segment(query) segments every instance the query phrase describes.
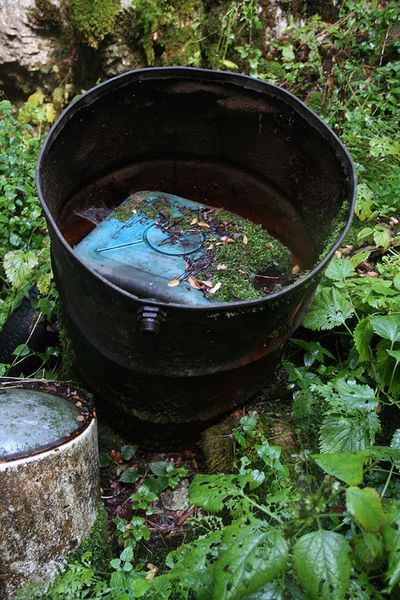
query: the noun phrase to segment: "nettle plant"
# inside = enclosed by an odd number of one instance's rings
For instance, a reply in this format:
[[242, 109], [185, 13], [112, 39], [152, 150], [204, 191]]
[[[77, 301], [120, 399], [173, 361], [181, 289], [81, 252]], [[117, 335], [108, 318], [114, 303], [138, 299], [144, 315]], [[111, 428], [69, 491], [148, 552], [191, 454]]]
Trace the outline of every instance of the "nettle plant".
[[[292, 455], [284, 454], [280, 447], [271, 445], [259, 424], [257, 414], [241, 418], [240, 426], [233, 431], [237, 462], [236, 471], [230, 474], [196, 474], [189, 488], [189, 502], [201, 509], [200, 516], [192, 519], [190, 525], [194, 539], [166, 555], [165, 564], [149, 565], [140, 558], [151, 533], [145, 526], [144, 515], [154, 513], [158, 493], [168, 487], [175, 487], [188, 473], [162, 461], [149, 464], [149, 476], [140, 475], [130, 467], [123, 469], [122, 480], [140, 482], [130, 499], [136, 512], [129, 522], [117, 518], [116, 529], [121, 549], [119, 556], [111, 561], [109, 575], [95, 573], [90, 552], [85, 554], [80, 561], [72, 563], [46, 594], [29, 596], [57, 600], [70, 600], [106, 598], [110, 600], [128, 600], [139, 598], [150, 600], [283, 600], [289, 598], [308, 600], [327, 600], [389, 598], [400, 592], [400, 503], [391, 498], [398, 485], [398, 468], [400, 464], [400, 430], [396, 430], [391, 447], [373, 446], [361, 451], [310, 455], [302, 449]], [[374, 483], [378, 472], [383, 477], [380, 495]], [[251, 447], [251, 459], [242, 452]]]

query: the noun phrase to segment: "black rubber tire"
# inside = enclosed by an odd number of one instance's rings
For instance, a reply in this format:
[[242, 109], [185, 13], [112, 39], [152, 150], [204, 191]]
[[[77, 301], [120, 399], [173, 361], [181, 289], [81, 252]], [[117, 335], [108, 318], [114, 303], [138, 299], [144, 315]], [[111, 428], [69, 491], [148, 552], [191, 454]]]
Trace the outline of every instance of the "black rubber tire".
[[[37, 287], [35, 285], [30, 291], [29, 296], [24, 298], [20, 306], [14, 311], [6, 321], [0, 334], [0, 362], [8, 364], [12, 363], [14, 357], [11, 353], [20, 345], [26, 343], [29, 337], [31, 329], [34, 324], [37, 311], [32, 305], [32, 301], [36, 299], [39, 294]], [[36, 349], [46, 332], [46, 322], [38, 324], [29, 342], [29, 348]]]

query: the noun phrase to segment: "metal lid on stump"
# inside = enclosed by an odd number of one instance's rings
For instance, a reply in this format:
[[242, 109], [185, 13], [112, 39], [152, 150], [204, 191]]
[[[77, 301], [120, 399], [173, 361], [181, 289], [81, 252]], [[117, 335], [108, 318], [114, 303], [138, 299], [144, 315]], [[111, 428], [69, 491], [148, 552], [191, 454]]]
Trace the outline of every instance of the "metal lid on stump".
[[82, 424], [79, 417], [81, 413], [78, 407], [62, 397], [38, 391], [33, 391], [25, 389], [9, 388], [0, 391], [0, 459], [12, 455], [25, 455], [51, 445], [74, 433]]

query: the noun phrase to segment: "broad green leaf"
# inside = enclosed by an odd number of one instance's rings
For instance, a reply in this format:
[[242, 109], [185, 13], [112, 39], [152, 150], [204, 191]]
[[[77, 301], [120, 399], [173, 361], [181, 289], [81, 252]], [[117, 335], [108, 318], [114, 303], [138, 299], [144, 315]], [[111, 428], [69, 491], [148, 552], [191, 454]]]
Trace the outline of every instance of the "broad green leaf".
[[297, 577], [309, 600], [344, 600], [349, 580], [351, 563], [349, 558], [350, 546], [342, 535], [330, 531], [321, 530], [303, 535], [294, 545], [293, 562]]
[[362, 489], [353, 486], [346, 489], [346, 508], [360, 525], [367, 531], [373, 533], [377, 533], [385, 523], [387, 517], [383, 510], [381, 497], [375, 489], [368, 487]]
[[232, 70], [236, 70], [239, 68], [237, 64], [229, 60], [225, 59], [224, 58], [221, 62], [226, 68]]
[[127, 546], [122, 552], [120, 556], [121, 561], [132, 561], [133, 557], [133, 550], [131, 546]]
[[347, 260], [354, 268], [364, 261], [367, 260], [370, 254], [370, 251], [361, 251], [363, 252], [358, 252], [352, 256], [348, 259]]
[[369, 456], [369, 451], [361, 451], [356, 453], [321, 454], [317, 455], [312, 455], [312, 457], [321, 468], [327, 473], [343, 481], [349, 485], [356, 485], [361, 483], [363, 479], [363, 466]]
[[201, 537], [189, 544], [180, 546], [178, 549], [168, 554], [166, 560], [166, 566], [173, 570], [169, 574], [174, 583], [174, 586], [179, 594], [178, 598], [189, 598], [191, 594], [198, 600], [208, 600], [212, 597], [213, 577], [215, 565], [217, 559], [220, 541], [223, 530], [218, 529], [213, 531], [206, 536]]
[[101, 468], [103, 468], [109, 466], [111, 462], [111, 460], [107, 453], [103, 452], [100, 452], [99, 455], [99, 464]]
[[271, 527], [264, 521], [256, 520], [249, 524], [236, 523], [225, 528], [219, 553], [214, 572], [214, 581], [213, 600], [238, 600], [243, 599], [263, 585], [271, 581], [287, 569], [288, 557], [288, 546], [281, 533]]
[[356, 202], [355, 213], [359, 219], [363, 221], [369, 218], [372, 214], [374, 198], [374, 194], [367, 184], [361, 182], [357, 187], [357, 197]]
[[137, 449], [137, 445], [123, 445], [121, 449], [121, 456], [123, 460], [128, 461], [132, 459], [136, 453]]
[[384, 250], [387, 250], [389, 248], [392, 238], [391, 234], [389, 230], [385, 228], [375, 228], [373, 233], [373, 237], [376, 245], [379, 246], [383, 247]]
[[387, 350], [387, 352], [390, 356], [394, 358], [397, 363], [399, 363], [400, 361], [400, 350]]
[[356, 348], [359, 354], [359, 358], [361, 362], [365, 361], [370, 359], [370, 343], [374, 332], [369, 317], [365, 317], [359, 321], [354, 329], [353, 333], [353, 337]]
[[246, 600], [285, 600], [285, 585], [281, 582], [277, 582], [273, 581], [264, 585], [248, 596], [246, 596]]
[[19, 287], [26, 278], [38, 264], [38, 256], [33, 252], [25, 252], [21, 250], [16, 250], [14, 251], [10, 251], [5, 254], [3, 261], [3, 265], [6, 275], [13, 287]]
[[330, 386], [333, 392], [338, 398], [341, 405], [345, 404], [345, 408], [353, 410], [358, 409], [364, 411], [375, 411], [378, 406], [378, 401], [372, 388], [365, 384], [359, 384], [350, 379], [348, 380], [342, 378], [338, 379]]
[[400, 511], [397, 506], [393, 506], [390, 510], [382, 532], [386, 550], [389, 554], [388, 561], [388, 568], [386, 574], [386, 576], [389, 581], [389, 592], [398, 583], [400, 582]]
[[57, 113], [53, 104], [51, 103], [47, 103], [43, 105], [43, 110], [45, 118], [48, 123], [53, 123], [57, 115]]
[[339, 292], [333, 288], [323, 288], [317, 292], [316, 296], [312, 304], [303, 321], [303, 325], [308, 328], [314, 330], [328, 330], [343, 324], [349, 318], [354, 314], [354, 309], [351, 303], [346, 299], [345, 294]]
[[[391, 448], [396, 450], [400, 453], [400, 429], [396, 429], [393, 435], [390, 446]], [[396, 458], [398, 457], [394, 458], [394, 464], [399, 471], [400, 467], [400, 458]]]
[[42, 104], [44, 99], [44, 95], [43, 93], [38, 91], [34, 93], [29, 96], [27, 102], [35, 107], [37, 107]]
[[390, 315], [386, 315], [374, 316], [370, 317], [371, 322], [374, 332], [379, 335], [383, 338], [389, 340], [393, 343], [400, 340], [400, 314], [394, 314]]
[[121, 475], [120, 480], [121, 482], [126, 483], [135, 483], [140, 478], [140, 474], [136, 469], [132, 468], [126, 468]]
[[189, 498], [190, 503], [212, 513], [217, 513], [222, 511], [225, 505], [226, 498], [234, 496], [238, 496], [242, 493], [236, 484], [237, 475], [231, 475], [219, 474], [211, 476], [206, 474], [197, 474], [194, 479], [190, 487]]
[[400, 449], [400, 429], [396, 429], [392, 437], [391, 444], [390, 443], [391, 448]]
[[149, 463], [149, 467], [153, 474], [157, 476], [163, 476], [166, 474], [167, 468], [167, 462], [163, 461], [154, 461], [156, 462]]
[[46, 272], [41, 274], [37, 281], [37, 286], [41, 295], [46, 295], [49, 290], [50, 285], [52, 278], [52, 272]]
[[325, 276], [334, 281], [340, 281], [350, 276], [355, 275], [354, 267], [351, 262], [347, 259], [342, 259], [335, 256], [332, 259], [325, 272]]
[[284, 46], [282, 50], [282, 56], [286, 61], [290, 62], [294, 61], [295, 57], [293, 46], [289, 44], [288, 44]]
[[347, 417], [337, 413], [333, 413], [326, 416], [320, 429], [320, 453], [333, 454], [345, 452], [350, 452], [354, 453], [359, 451], [368, 449], [373, 443], [374, 436], [379, 429], [379, 421], [374, 412], [368, 416], [360, 414]]
[[395, 463], [400, 461], [400, 449], [394, 447], [382, 446], [372, 446], [369, 451], [372, 457], [379, 461], [384, 461], [388, 462], [392, 461]]

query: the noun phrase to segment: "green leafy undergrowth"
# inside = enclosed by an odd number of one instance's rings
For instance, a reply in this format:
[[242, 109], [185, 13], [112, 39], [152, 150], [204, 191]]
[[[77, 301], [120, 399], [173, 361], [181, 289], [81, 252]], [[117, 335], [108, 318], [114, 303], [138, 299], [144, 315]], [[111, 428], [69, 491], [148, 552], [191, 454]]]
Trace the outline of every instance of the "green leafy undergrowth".
[[[38, 92], [31, 95], [18, 111], [11, 103], [5, 100], [0, 103], [0, 248], [2, 259], [2, 284], [0, 294], [0, 330], [10, 314], [18, 307], [34, 285], [38, 287], [40, 296], [36, 302], [36, 308], [49, 319], [53, 311], [56, 294], [51, 282], [50, 252], [46, 226], [35, 188], [35, 166], [40, 147], [43, 140], [43, 129], [56, 118], [53, 103], [45, 103], [43, 94]], [[25, 344], [16, 351], [14, 363], [30, 351]], [[9, 366], [2, 364], [0, 370], [2, 375], [6, 374]]]
[[[134, 514], [130, 521], [117, 520], [116, 529], [119, 540], [119, 553], [111, 560], [109, 574], [96, 570], [90, 552], [68, 566], [67, 570], [45, 594], [29, 597], [53, 600], [64, 598], [129, 600], [136, 597], [151, 600], [259, 600], [267, 598], [282, 600], [289, 598], [339, 600], [395, 597], [399, 593], [400, 569], [400, 497], [393, 493], [399, 478], [400, 452], [400, 430], [397, 430], [390, 447], [372, 445], [367, 449], [350, 452], [321, 453], [302, 456], [304, 470], [302, 484], [294, 482], [280, 459], [280, 449], [259, 437], [256, 450], [264, 465], [259, 469], [252, 468], [247, 457], [242, 455], [236, 473], [197, 474], [189, 486], [189, 503], [198, 508], [198, 516], [191, 521], [192, 539], [172, 550], [162, 564], [147, 564], [141, 557], [150, 534], [145, 524], [145, 516], [157, 510], [158, 495], [162, 490], [179, 485], [189, 473], [162, 461], [149, 464], [149, 475], [140, 474], [131, 497]], [[244, 438], [251, 439], [258, 426], [256, 417], [243, 417], [235, 433], [238, 455]], [[129, 458], [122, 463], [122, 474], [127, 473], [136, 449], [128, 445], [120, 452]], [[378, 492], [372, 481], [376, 472], [383, 474], [384, 486]], [[313, 462], [313, 476], [306, 464]], [[262, 484], [267, 478], [270, 484], [266, 490]]]

